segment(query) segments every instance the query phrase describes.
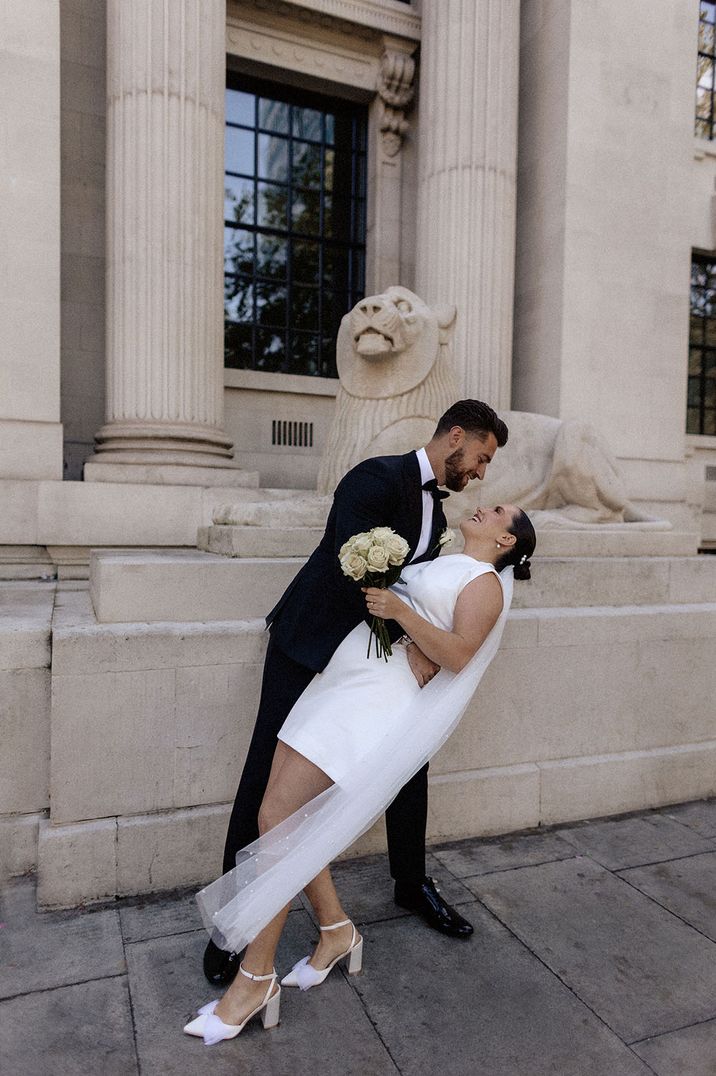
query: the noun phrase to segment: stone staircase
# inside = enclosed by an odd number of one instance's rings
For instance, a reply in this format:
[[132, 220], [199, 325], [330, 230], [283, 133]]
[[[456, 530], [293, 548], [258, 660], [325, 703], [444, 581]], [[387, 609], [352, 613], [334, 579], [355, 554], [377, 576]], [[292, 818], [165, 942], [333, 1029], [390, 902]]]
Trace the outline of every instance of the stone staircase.
[[[99, 623], [211, 621], [242, 620], [262, 617], [275, 604], [306, 558], [300, 557], [270, 556], [219, 556], [201, 551], [158, 551], [142, 552], [120, 551], [92, 552], [90, 588], [94, 610]], [[514, 609], [577, 608], [678, 605], [716, 601], [716, 558], [705, 556], [677, 557], [670, 556], [614, 557], [535, 557], [532, 580], [515, 587]]]
[[[0, 803], [0, 844], [23, 843], [22, 869], [30, 865], [30, 836], [37, 833], [38, 898], [45, 907], [201, 883], [212, 877], [219, 859], [229, 808], [255, 719], [267, 636], [262, 621], [320, 537], [329, 502], [298, 491], [217, 506], [199, 550], [94, 551], [89, 589], [58, 589], [52, 607], [43, 588], [31, 596], [48, 639], [32, 673], [44, 700], [14, 733], [33, 745], [33, 757], [41, 758], [35, 797]], [[503, 643], [457, 731], [431, 763], [429, 839], [498, 833], [692, 799], [716, 794], [716, 557], [693, 555], [690, 536], [671, 532], [605, 532], [596, 535], [610, 555], [594, 556], [594, 533], [542, 534], [531, 582], [518, 584]], [[23, 632], [40, 629], [28, 621], [4, 648], [6, 677], [17, 679]], [[384, 845], [380, 825], [363, 836], [353, 852], [376, 851]], [[232, 553], [218, 557], [211, 547]]]

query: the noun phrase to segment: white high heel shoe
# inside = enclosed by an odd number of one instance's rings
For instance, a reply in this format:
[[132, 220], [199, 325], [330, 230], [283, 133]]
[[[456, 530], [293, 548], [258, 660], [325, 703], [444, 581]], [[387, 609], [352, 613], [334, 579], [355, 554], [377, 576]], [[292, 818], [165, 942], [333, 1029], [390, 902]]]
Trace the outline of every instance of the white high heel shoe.
[[254, 982], [270, 981], [262, 1003], [251, 1011], [239, 1025], [227, 1025], [214, 1013], [220, 999], [213, 1000], [199, 1009], [197, 1017], [186, 1025], [182, 1030], [189, 1035], [203, 1038], [205, 1045], [212, 1045], [224, 1040], [236, 1037], [251, 1019], [260, 1013], [264, 1029], [269, 1029], [278, 1025], [279, 1019], [281, 986], [272, 994], [274, 985], [278, 978], [275, 968], [269, 975], [258, 976], [248, 973], [240, 963], [239, 972]]
[[358, 974], [362, 969], [362, 957], [363, 939], [357, 935], [355, 927], [349, 919], [334, 924], [320, 927], [320, 931], [331, 931], [350, 924], [352, 928], [351, 942], [347, 950], [340, 954], [324, 969], [320, 970], [315, 968], [309, 963], [310, 957], [306, 957], [294, 965], [293, 969], [281, 980], [281, 986], [298, 987], [302, 990], [307, 990], [322, 983], [335, 965], [344, 958], [348, 957], [347, 970], [349, 975]]

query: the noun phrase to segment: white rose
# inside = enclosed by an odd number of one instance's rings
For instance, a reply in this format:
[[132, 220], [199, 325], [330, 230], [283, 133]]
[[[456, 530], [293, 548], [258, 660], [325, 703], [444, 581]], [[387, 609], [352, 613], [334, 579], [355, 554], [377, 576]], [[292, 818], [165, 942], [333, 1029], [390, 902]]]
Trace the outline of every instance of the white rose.
[[406, 540], [394, 533], [385, 543], [385, 548], [388, 555], [389, 563], [394, 566], [402, 564], [409, 551], [409, 546]]
[[365, 559], [358, 554], [350, 553], [340, 558], [341, 567], [344, 573], [355, 581], [361, 580], [364, 576], [368, 566]]
[[439, 545], [443, 546], [452, 542], [453, 542], [455, 535], [453, 530], [446, 528], [442, 533], [439, 539]]
[[374, 542], [383, 545], [391, 539], [395, 534], [392, 528], [386, 527], [375, 527], [370, 533]]
[[355, 552], [365, 557], [367, 554], [373, 543], [369, 533], [362, 533], [355, 536], [352, 540], [353, 545], [352, 547]]
[[373, 545], [367, 555], [368, 568], [372, 571], [383, 572], [387, 570], [389, 562], [388, 553], [386, 549], [380, 545]]

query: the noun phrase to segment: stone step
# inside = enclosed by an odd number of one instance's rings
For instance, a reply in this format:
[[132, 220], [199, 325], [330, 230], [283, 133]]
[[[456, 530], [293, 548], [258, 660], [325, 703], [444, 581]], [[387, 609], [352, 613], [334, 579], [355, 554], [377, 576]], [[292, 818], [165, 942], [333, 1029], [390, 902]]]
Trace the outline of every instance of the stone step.
[[[39, 854], [40, 901], [46, 905], [69, 905], [84, 900], [208, 881], [220, 856], [227, 817], [255, 721], [267, 635], [260, 620], [165, 624], [96, 624], [85, 591], [58, 591], [53, 621], [51, 820], [41, 827]], [[429, 836], [448, 840], [472, 832], [502, 832], [705, 797], [716, 793], [713, 699], [716, 689], [716, 603], [695, 605], [516, 610], [510, 614], [500, 649], [457, 730], [431, 762]], [[25, 742], [28, 710], [17, 706], [17, 742]], [[82, 780], [77, 779], [77, 757], [83, 760]]]
[[289, 529], [278, 529], [273, 526], [257, 526], [215, 525], [199, 528], [197, 535], [197, 547], [201, 550], [214, 554], [231, 557], [250, 558], [286, 558], [288, 549], [293, 557], [308, 557], [317, 546], [323, 536], [324, 526], [293, 527]]
[[[310, 509], [303, 511], [296, 505], [295, 518], [305, 517], [306, 525], [286, 525], [270, 522], [271, 514], [265, 511], [267, 506], [261, 504], [255, 517], [258, 522], [250, 524], [216, 524], [198, 529], [197, 545], [200, 550], [232, 557], [268, 557], [309, 556], [323, 535], [324, 523], [311, 524], [313, 516]], [[597, 532], [549, 530], [538, 533], [538, 549], [541, 557], [553, 558], [614, 557], [679, 557], [696, 555], [698, 545], [697, 536], [692, 533], [672, 531], [655, 532], [639, 531], [620, 533], [606, 529]], [[458, 552], [463, 542], [458, 535], [453, 549]]]
[[[96, 617], [102, 623], [240, 620], [263, 616], [270, 610], [304, 562], [303, 558], [241, 557], [219, 556], [201, 551], [158, 551], [148, 552], [116, 552], [92, 551], [89, 584]], [[532, 581], [516, 584], [514, 608], [574, 608], [604, 606], [632, 606], [716, 602], [716, 556], [685, 557], [535, 558]]]
[[[266, 491], [268, 496], [237, 500], [217, 506], [212, 513], [212, 525], [200, 528], [198, 543], [200, 549], [224, 555], [242, 557], [265, 556], [301, 556], [309, 554], [321, 538], [332, 500], [308, 491], [292, 491], [299, 496], [278, 499], [273, 491]], [[557, 527], [543, 522], [546, 513], [535, 513], [539, 555], [548, 557], [621, 556], [687, 556], [697, 554], [698, 534], [689, 531], [653, 528], [639, 524], [615, 526], [607, 524], [595, 527]], [[462, 547], [462, 538], [457, 528], [463, 507], [457, 502], [448, 513], [451, 525], [456, 531], [455, 551]]]

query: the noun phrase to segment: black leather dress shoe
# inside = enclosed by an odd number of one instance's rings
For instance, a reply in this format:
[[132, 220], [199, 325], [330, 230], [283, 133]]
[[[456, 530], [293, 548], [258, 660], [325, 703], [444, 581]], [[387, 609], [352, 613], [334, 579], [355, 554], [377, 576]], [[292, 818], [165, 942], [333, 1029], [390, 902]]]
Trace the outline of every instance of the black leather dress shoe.
[[422, 884], [407, 884], [396, 881], [394, 899], [397, 904], [422, 916], [429, 926], [446, 935], [461, 938], [467, 938], [473, 934], [474, 927], [443, 899], [434, 879], [426, 877]]
[[203, 960], [203, 967], [204, 973], [209, 982], [215, 985], [228, 986], [234, 979], [238, 973], [240, 961], [240, 954], [227, 952], [219, 948], [210, 940], [205, 950]]

